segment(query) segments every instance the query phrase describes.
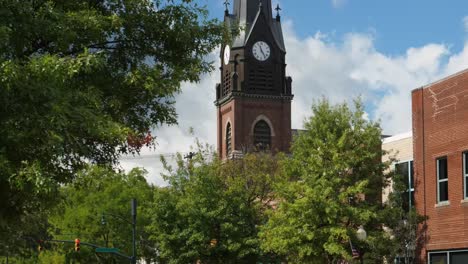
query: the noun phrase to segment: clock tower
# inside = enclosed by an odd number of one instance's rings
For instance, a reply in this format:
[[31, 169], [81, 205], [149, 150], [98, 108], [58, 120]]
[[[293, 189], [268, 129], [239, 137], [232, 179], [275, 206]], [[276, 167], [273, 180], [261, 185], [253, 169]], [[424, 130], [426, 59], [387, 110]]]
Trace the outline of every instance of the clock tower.
[[286, 52], [282, 32], [279, 5], [276, 9], [277, 15], [273, 19], [271, 0], [234, 0], [234, 7], [232, 15], [226, 7], [225, 16], [225, 23], [228, 28], [240, 28], [239, 34], [233, 34], [230, 41], [221, 48], [221, 55], [222, 65], [220, 69], [221, 82], [216, 85], [217, 127], [218, 151], [219, 157], [223, 159], [241, 156], [244, 152], [267, 150], [274, 152], [281, 151], [288, 153], [291, 141], [291, 103], [293, 96], [291, 90], [292, 79], [286, 75], [286, 67], [285, 58]]

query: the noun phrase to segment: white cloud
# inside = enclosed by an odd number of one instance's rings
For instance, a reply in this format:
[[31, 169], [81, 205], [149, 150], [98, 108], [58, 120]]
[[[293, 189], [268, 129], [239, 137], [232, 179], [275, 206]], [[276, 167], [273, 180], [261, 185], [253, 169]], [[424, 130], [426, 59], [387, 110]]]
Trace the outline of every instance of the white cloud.
[[446, 75], [454, 73], [465, 69], [468, 68], [468, 41], [466, 42], [465, 43], [464, 48], [460, 53], [451, 55], [449, 58], [447, 65], [445, 65], [445, 73]]
[[339, 8], [344, 6], [347, 2], [347, 0], [332, 0], [332, 6], [335, 8]]
[[442, 65], [445, 58], [450, 55], [447, 46], [442, 44], [428, 44], [421, 47], [412, 47], [407, 49], [406, 53], [396, 56], [390, 56], [376, 50], [374, 43], [374, 35], [366, 33], [349, 33], [340, 41], [330, 41], [323, 33], [303, 39], [298, 38], [294, 31], [291, 22], [284, 25], [287, 50], [288, 72], [294, 79], [293, 127], [300, 127], [305, 116], [309, 114], [310, 105], [313, 100], [324, 96], [334, 103], [345, 102], [360, 95], [366, 103], [370, 117], [381, 119], [385, 133], [397, 133], [411, 130], [411, 109], [410, 100], [411, 90], [435, 80], [464, 67], [468, 59], [468, 49], [461, 53], [450, 56], [448, 64]]
[[465, 16], [462, 20], [463, 25], [466, 33], [467, 31], [468, 33], [468, 16]]
[[[301, 128], [304, 119], [310, 115], [310, 107], [313, 101], [325, 96], [333, 103], [347, 102], [360, 95], [365, 102], [369, 119], [380, 119], [385, 134], [394, 134], [411, 130], [411, 90], [468, 67], [468, 42], [460, 53], [452, 54], [446, 45], [430, 43], [420, 47], [408, 47], [406, 52], [396, 56], [390, 56], [376, 50], [374, 43], [374, 35], [367, 33], [352, 33], [345, 35], [341, 41], [331, 40], [326, 34], [320, 33], [300, 39], [294, 31], [292, 22], [288, 21], [283, 25], [287, 51], [287, 73], [293, 77], [293, 92], [295, 96], [292, 106], [292, 128]], [[149, 172], [149, 180], [157, 185], [165, 184], [159, 175], [162, 167], [155, 153], [189, 152], [196, 136], [202, 141], [214, 145], [216, 144], [216, 108], [213, 103], [215, 96], [215, 85], [218, 81], [220, 72], [216, 71], [209, 75], [205, 75], [199, 84], [183, 84], [182, 93], [176, 97], [179, 126], [158, 128], [155, 132], [159, 144], [156, 151], [144, 150], [143, 155], [150, 155], [143, 159], [124, 160], [122, 166], [128, 169], [135, 166], [144, 166]], [[195, 136], [188, 131], [193, 126]], [[217, 58], [218, 50], [212, 55]]]
[[[167, 160], [173, 160], [175, 153], [187, 154], [195, 144], [195, 138], [199, 138], [200, 142], [215, 145], [216, 141], [216, 108], [214, 104], [215, 96], [215, 86], [218, 81], [218, 71], [215, 70], [213, 73], [202, 76], [200, 83], [182, 83], [182, 93], [176, 96], [176, 110], [178, 114], [178, 125], [174, 126], [165, 126], [158, 128], [152, 133], [156, 138], [157, 146], [155, 150], [151, 150], [147, 148], [143, 149], [140, 157], [129, 157], [122, 159], [121, 165], [124, 169], [129, 170], [135, 167], [144, 167], [148, 172], [150, 182], [159, 185], [165, 184], [160, 174], [164, 170], [160, 160], [160, 154], [164, 155]], [[211, 53], [210, 59], [215, 61], [218, 68], [220, 63], [218, 57], [219, 49]]]

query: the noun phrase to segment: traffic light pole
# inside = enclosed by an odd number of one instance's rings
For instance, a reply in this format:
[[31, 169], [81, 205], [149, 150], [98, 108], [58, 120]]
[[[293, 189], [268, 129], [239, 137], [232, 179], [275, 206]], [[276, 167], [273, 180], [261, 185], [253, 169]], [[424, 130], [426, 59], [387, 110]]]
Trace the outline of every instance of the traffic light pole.
[[132, 199], [131, 202], [131, 206], [132, 224], [132, 235], [133, 249], [132, 260], [132, 264], [136, 264], [136, 225], [137, 207], [137, 203], [136, 199]]
[[109, 216], [117, 218], [131, 225], [132, 227], [132, 256], [127, 258], [131, 260], [131, 264], [135, 264], [137, 263], [137, 259], [136, 238], [136, 234], [137, 214], [137, 200], [133, 198], [131, 201], [131, 221], [128, 220], [121, 216], [107, 213], [103, 213], [102, 215], [101, 224], [105, 225], [106, 223], [104, 216]]
[[[43, 240], [46, 242], [64, 243], [68, 243], [73, 244], [77, 242], [74, 240], [56, 240], [52, 239], [50, 240]], [[84, 245], [89, 246], [93, 248], [99, 248], [100, 246], [98, 245], [86, 242], [79, 241], [80, 245]]]
[[[131, 222], [120, 217], [120, 216], [110, 214], [106, 214], [108, 215], [119, 218], [119, 219], [123, 220], [132, 225], [132, 256], [130, 257], [127, 256], [118, 252], [108, 252], [128, 259], [130, 260], [132, 264], [136, 264], [137, 262], [136, 238], [137, 210], [137, 200], [132, 198], [131, 203], [131, 212], [132, 220]], [[101, 248], [101, 246], [85, 242], [83, 242], [79, 241], [79, 239], [73, 240], [58, 240], [52, 239], [48, 240], [44, 240], [48, 242], [63, 243], [75, 243], [76, 246], [77, 240], [80, 245], [81, 244], [92, 247], [96, 249]], [[105, 224], [105, 221], [103, 217], [102, 223]], [[34, 239], [30, 237], [24, 237], [30, 239]], [[8, 254], [6, 260], [8, 264]]]

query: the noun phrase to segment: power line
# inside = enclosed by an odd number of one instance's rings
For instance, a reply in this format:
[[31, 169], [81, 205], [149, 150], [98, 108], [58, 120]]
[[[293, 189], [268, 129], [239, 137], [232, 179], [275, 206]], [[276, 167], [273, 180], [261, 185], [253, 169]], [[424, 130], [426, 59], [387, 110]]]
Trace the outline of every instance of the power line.
[[[151, 159], [158, 158], [162, 156], [162, 157], [166, 157], [170, 158], [178, 156], [177, 155], [177, 153], [162, 153], [160, 154], [149, 154], [143, 155], [127, 156], [123, 156], [119, 159], [122, 160], [134, 160]], [[182, 156], [182, 153], [181, 154]]]
[[[151, 159], [160, 158], [161, 156], [167, 158], [174, 158], [178, 156], [176, 155], [180, 155], [183, 157], [188, 157], [189, 155], [192, 157], [196, 154], [192, 152], [179, 152], [177, 153], [170, 153], [150, 154], [142, 155], [128, 156], [124, 156], [119, 159], [120, 160], [136, 160]], [[213, 153], [204, 153], [203, 156], [206, 157], [213, 157], [217, 154]]]

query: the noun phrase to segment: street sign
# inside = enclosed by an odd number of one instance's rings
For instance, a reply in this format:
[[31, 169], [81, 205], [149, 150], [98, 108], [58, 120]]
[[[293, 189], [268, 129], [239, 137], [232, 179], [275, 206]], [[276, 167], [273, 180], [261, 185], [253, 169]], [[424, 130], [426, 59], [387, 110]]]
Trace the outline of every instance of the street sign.
[[96, 248], [95, 251], [97, 253], [118, 253], [119, 249], [117, 248]]

